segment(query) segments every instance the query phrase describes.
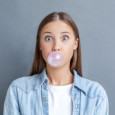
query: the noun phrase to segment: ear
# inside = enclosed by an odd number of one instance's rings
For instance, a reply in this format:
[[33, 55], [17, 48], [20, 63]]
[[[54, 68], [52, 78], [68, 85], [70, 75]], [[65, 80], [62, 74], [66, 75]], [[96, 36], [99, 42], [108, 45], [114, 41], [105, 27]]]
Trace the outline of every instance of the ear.
[[78, 37], [76, 41], [75, 39], [74, 48], [74, 50], [76, 50], [78, 46]]

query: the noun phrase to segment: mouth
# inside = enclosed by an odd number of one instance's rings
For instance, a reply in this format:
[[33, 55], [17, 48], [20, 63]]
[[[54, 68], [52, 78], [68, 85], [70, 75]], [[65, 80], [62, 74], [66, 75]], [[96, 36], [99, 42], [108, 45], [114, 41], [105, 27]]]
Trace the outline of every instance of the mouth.
[[62, 63], [63, 59], [63, 56], [60, 52], [54, 51], [50, 53], [47, 58], [48, 63], [53, 66], [58, 66]]

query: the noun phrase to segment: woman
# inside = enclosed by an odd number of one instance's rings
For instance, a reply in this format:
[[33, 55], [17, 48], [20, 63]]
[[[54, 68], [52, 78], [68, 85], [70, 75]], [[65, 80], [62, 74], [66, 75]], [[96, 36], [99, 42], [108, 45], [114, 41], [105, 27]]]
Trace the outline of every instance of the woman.
[[109, 107], [108, 98], [105, 90], [98, 82], [92, 81], [82, 77], [81, 55], [80, 40], [78, 29], [71, 17], [67, 13], [61, 12], [53, 12], [44, 18], [40, 24], [38, 30], [36, 44], [35, 54], [31, 72], [30, 72], [29, 76], [22, 77], [17, 79], [12, 82], [8, 89], [5, 100], [4, 105], [4, 115], [109, 115]]

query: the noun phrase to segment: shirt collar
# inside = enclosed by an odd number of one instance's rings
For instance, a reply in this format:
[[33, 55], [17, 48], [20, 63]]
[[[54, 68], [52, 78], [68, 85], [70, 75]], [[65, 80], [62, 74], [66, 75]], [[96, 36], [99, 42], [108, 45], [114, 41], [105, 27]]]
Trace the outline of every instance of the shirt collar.
[[[78, 75], [77, 71], [74, 69], [73, 72], [74, 76], [74, 80], [73, 85], [81, 90], [86, 94], [87, 94], [86, 83], [86, 79]], [[45, 67], [41, 73], [40, 73], [35, 86], [35, 89], [37, 89], [37, 87], [38, 87], [44, 83], [45, 81], [48, 85], [48, 79], [46, 73], [46, 69]]]
[[78, 74], [76, 70], [75, 69], [73, 70], [74, 76], [74, 83], [73, 81], [74, 86], [75, 86], [81, 90], [86, 94], [87, 94], [87, 87], [86, 83], [87, 85], [87, 80], [79, 75]]

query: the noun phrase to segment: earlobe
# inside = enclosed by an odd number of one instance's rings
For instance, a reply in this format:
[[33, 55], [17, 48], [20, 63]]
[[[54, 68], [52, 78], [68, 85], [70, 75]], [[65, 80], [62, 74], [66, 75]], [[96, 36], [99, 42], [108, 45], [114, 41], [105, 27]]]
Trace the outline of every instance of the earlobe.
[[78, 38], [76, 42], [75, 40], [74, 50], [76, 50], [78, 46]]
[[40, 47], [41, 52], [42, 50], [42, 48]]

